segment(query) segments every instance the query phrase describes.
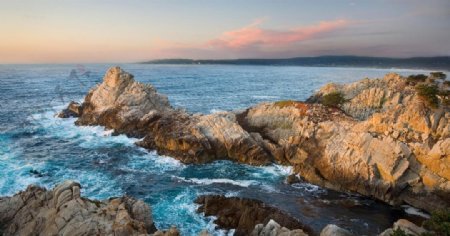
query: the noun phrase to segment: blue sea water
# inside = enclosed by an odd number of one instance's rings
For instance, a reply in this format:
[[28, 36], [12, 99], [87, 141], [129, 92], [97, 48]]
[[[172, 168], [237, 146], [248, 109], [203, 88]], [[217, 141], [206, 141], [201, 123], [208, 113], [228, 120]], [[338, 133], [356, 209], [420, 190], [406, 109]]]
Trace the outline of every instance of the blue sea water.
[[[174, 224], [181, 230], [183, 235], [196, 235], [204, 228], [216, 235], [224, 235], [233, 233], [216, 229], [212, 218], [195, 212], [197, 207], [193, 202], [196, 197], [203, 194], [221, 194], [254, 198], [280, 208], [312, 227], [317, 232], [327, 224], [331, 223], [353, 229], [354, 233], [372, 235], [385, 229], [404, 212], [367, 198], [326, 190], [307, 183], [288, 185], [284, 181], [291, 168], [276, 165], [261, 167], [251, 166], [222, 161], [201, 165], [185, 165], [174, 159], [134, 146], [136, 140], [123, 135], [113, 136], [101, 127], [79, 127], [74, 125], [75, 119], [60, 119], [53, 116], [72, 100], [81, 101], [90, 88], [102, 80], [103, 75], [110, 65], [0, 65], [0, 196], [11, 195], [31, 184], [36, 184], [51, 188], [57, 183], [69, 178], [81, 182], [83, 195], [91, 198], [100, 199], [127, 194], [144, 200], [152, 206], [154, 219], [158, 228], [167, 228]], [[243, 109], [261, 102], [287, 99], [304, 100], [321, 86], [329, 82], [346, 83], [369, 77], [380, 77], [389, 72], [396, 72], [401, 74], [428, 73], [421, 71], [389, 69], [253, 66], [193, 65], [155, 65], [125, 64], [121, 67], [134, 74], [136, 80], [154, 85], [160, 93], [166, 94], [174, 106], [183, 108], [192, 113], [210, 113], [225, 110]]]

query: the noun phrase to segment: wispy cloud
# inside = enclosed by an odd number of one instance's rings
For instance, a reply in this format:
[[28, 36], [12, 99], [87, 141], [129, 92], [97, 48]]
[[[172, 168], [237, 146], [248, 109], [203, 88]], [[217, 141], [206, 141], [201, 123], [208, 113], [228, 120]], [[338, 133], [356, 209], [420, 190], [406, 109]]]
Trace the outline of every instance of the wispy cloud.
[[208, 41], [206, 45], [207, 47], [214, 48], [239, 49], [261, 47], [261, 48], [268, 47], [286, 46], [287, 44], [291, 44], [320, 37], [325, 33], [332, 32], [347, 26], [350, 22], [344, 19], [339, 19], [332, 21], [322, 21], [317, 24], [288, 30], [274, 30], [261, 28], [262, 21], [256, 21], [245, 27], [230, 31], [225, 32], [218, 38]]

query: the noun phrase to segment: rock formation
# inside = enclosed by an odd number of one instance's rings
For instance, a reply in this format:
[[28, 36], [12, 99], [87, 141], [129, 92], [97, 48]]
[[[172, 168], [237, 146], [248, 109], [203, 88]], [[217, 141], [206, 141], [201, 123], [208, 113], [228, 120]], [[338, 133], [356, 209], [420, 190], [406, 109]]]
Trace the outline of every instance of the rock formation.
[[156, 231], [151, 214], [151, 209], [142, 201], [127, 197], [113, 198], [108, 200], [102, 201], [89, 200], [80, 196], [80, 184], [72, 181], [67, 181], [50, 190], [35, 186], [30, 186], [24, 191], [18, 193], [11, 197], [0, 197], [0, 234], [7, 236], [8, 235], [125, 235], [146, 235]]
[[273, 220], [270, 220], [266, 225], [260, 224], [256, 225], [254, 229], [251, 233], [250, 236], [308, 236], [308, 234], [304, 233], [303, 230], [299, 229], [290, 230], [284, 227], [281, 227], [278, 223]]
[[394, 223], [392, 228], [387, 229], [378, 236], [390, 236], [395, 232], [393, 231], [399, 229], [406, 233], [406, 235], [417, 236], [423, 235], [426, 233], [431, 233], [428, 235], [434, 235], [430, 232], [429, 232], [423, 228], [418, 226], [411, 222], [407, 220], [403, 219], [400, 219]]
[[[226, 229], [235, 229], [235, 235], [250, 235], [253, 231], [257, 235], [266, 235], [266, 232], [288, 232], [288, 229], [299, 229], [294, 232], [299, 233], [305, 231], [310, 232], [312, 230], [291, 216], [286, 213], [281, 211], [276, 208], [269, 206], [258, 200], [246, 199], [235, 197], [228, 197], [217, 195], [205, 195], [197, 198], [195, 202], [200, 205], [197, 212], [203, 212], [207, 216], [215, 216], [218, 218], [213, 222], [221, 228]], [[278, 223], [270, 223], [270, 221], [275, 221]]]
[[[203, 163], [221, 159], [228, 159], [243, 163], [258, 165], [275, 162], [280, 164], [293, 166], [296, 174], [314, 184], [340, 191], [352, 191], [393, 204], [407, 203], [428, 211], [443, 207], [450, 207], [450, 112], [447, 88], [442, 88], [444, 83], [436, 83], [444, 92], [431, 98], [438, 106], [430, 107], [418, 93], [415, 85], [406, 78], [396, 74], [389, 74], [381, 79], [367, 79], [346, 85], [326, 85], [306, 102], [285, 101], [259, 104], [242, 112], [228, 112], [206, 115], [191, 115], [171, 107], [166, 97], [158, 94], [154, 88], [134, 81], [133, 76], [114, 66], [106, 73], [103, 83], [91, 90], [86, 97], [77, 121], [77, 125], [102, 125], [119, 133], [144, 138], [138, 145], [172, 156], [186, 163]], [[344, 103], [333, 106], [325, 106], [319, 103], [332, 93], [342, 95]]]

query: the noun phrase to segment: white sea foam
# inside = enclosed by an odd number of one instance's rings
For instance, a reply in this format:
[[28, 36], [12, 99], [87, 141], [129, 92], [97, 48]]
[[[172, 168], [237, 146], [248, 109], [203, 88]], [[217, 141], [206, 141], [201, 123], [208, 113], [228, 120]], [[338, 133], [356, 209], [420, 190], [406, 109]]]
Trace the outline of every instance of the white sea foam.
[[52, 110], [44, 113], [32, 115], [34, 121], [46, 130], [46, 136], [68, 139], [72, 139], [76, 141], [80, 147], [87, 148], [95, 148], [101, 146], [108, 146], [117, 144], [121, 144], [131, 146], [138, 140], [134, 138], [130, 138], [125, 135], [112, 136], [113, 130], [107, 130], [101, 126], [76, 126], [74, 123], [76, 119], [74, 118], [65, 118], [65, 119], [54, 117], [56, 108]]
[[286, 176], [292, 173], [292, 169], [293, 170], [291, 166], [285, 166], [273, 164], [272, 165], [260, 167], [257, 167], [262, 170], [257, 172], [252, 173], [253, 176], [259, 178], [266, 178], [269, 176], [275, 177]]
[[326, 190], [319, 187], [319, 186], [308, 183], [304, 183], [304, 182], [302, 183], [295, 183], [291, 185], [292, 187], [306, 191], [312, 193], [321, 193], [326, 192]]
[[216, 109], [211, 109], [210, 112], [211, 114], [216, 113], [226, 112], [224, 111], [226, 110]]
[[173, 176], [173, 178], [184, 182], [194, 183], [197, 184], [202, 185], [221, 184], [229, 184], [244, 187], [248, 187], [251, 185], [258, 185], [259, 183], [258, 181], [250, 180], [234, 180], [222, 178], [214, 179], [205, 179], [193, 178], [187, 179], [183, 177]]
[[408, 205], [402, 205], [402, 207], [407, 214], [420, 216], [426, 218], [430, 218], [430, 215], [425, 213], [419, 209], [413, 207]]

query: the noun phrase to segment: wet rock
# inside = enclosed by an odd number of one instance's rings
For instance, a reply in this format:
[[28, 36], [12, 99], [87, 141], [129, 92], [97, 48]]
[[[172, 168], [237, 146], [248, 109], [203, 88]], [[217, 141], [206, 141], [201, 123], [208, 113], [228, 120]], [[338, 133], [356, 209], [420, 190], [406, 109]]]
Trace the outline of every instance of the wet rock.
[[291, 175], [287, 176], [286, 181], [288, 184], [292, 184], [301, 182], [301, 178], [298, 175], [294, 174], [289, 174]]
[[333, 224], [329, 224], [321, 231], [320, 236], [354, 236], [352, 233], [347, 230], [344, 229], [339, 227], [339, 226]]
[[0, 232], [4, 235], [110, 235], [138, 235], [150, 233], [156, 231], [151, 215], [151, 210], [146, 204], [139, 200], [127, 197], [115, 198], [103, 201], [96, 201], [87, 199], [80, 196], [80, 184], [72, 181], [66, 181], [56, 186], [53, 190], [47, 190], [43, 188], [31, 185], [24, 191], [18, 193], [11, 197], [0, 197]]
[[82, 114], [83, 109], [81, 105], [78, 103], [73, 101], [69, 103], [68, 107], [59, 113], [58, 112], [57, 117], [62, 118], [76, 117], [80, 117]]
[[[267, 225], [272, 219], [280, 226], [279, 231], [281, 231], [283, 227], [287, 229], [302, 229], [308, 232], [312, 231], [309, 228], [288, 214], [257, 200], [239, 198], [235, 197], [227, 197], [216, 195], [205, 195], [197, 198], [195, 202], [201, 206], [198, 209], [199, 212], [203, 212], [206, 216], [215, 216], [218, 218], [214, 221], [220, 228], [227, 229], [235, 229], [235, 235], [249, 235], [255, 230], [255, 226], [259, 224], [265, 225], [269, 228], [274, 228], [274, 223]], [[261, 228], [259, 226], [257, 230]]]

